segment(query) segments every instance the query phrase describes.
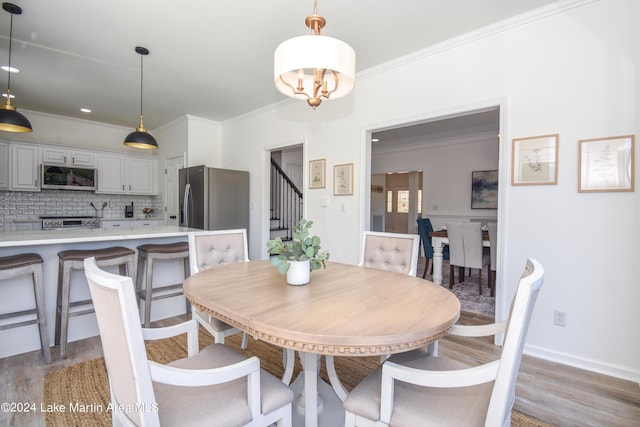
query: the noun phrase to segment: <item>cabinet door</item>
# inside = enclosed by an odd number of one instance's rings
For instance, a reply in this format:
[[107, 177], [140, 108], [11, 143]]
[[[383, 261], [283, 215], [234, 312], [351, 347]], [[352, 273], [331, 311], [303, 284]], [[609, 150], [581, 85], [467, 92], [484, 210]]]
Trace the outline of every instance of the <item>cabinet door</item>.
[[154, 179], [156, 171], [154, 159], [140, 158], [134, 158], [132, 157], [127, 159], [127, 180], [129, 192], [133, 194], [155, 194], [155, 179]]
[[11, 176], [11, 189], [22, 191], [39, 191], [38, 167], [39, 161], [39, 147], [30, 145], [20, 145], [16, 144], [11, 146], [12, 155], [11, 158], [12, 169]]
[[128, 188], [125, 188], [125, 173], [124, 169], [125, 163], [125, 158], [121, 156], [111, 155], [100, 155], [98, 158], [98, 174], [97, 193], [104, 193], [115, 194], [127, 192]]
[[8, 143], [0, 142], [0, 189], [10, 189], [10, 147]]
[[91, 167], [95, 166], [95, 162], [94, 153], [90, 152], [82, 151], [70, 151], [70, 158], [71, 164], [76, 166]]
[[107, 229], [112, 228], [130, 228], [131, 226], [131, 222], [133, 221], [128, 221], [108, 220], [102, 220], [101, 223], [101, 228]]
[[42, 158], [44, 164], [55, 164], [66, 165], [68, 160], [68, 151], [61, 149], [51, 148], [43, 148]]
[[154, 227], [162, 225], [163, 220], [149, 219], [144, 219], [146, 220], [141, 220], [133, 221], [137, 224], [134, 225], [137, 227]]

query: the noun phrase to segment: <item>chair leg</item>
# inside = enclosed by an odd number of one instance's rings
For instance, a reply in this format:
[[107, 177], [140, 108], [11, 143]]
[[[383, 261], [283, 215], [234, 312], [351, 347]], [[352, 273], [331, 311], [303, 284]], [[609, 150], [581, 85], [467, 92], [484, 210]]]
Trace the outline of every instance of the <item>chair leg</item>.
[[465, 273], [465, 268], [463, 267], [459, 267], [459, 283], [462, 283], [464, 281]]
[[453, 288], [454, 280], [454, 275], [455, 267], [452, 265], [450, 265], [449, 283], [449, 288], [451, 289]]
[[424, 270], [423, 273], [422, 278], [425, 279], [426, 277], [427, 272], [429, 264], [429, 258], [425, 258]]
[[483, 268], [480, 268], [479, 273], [479, 294], [482, 295], [482, 284]]

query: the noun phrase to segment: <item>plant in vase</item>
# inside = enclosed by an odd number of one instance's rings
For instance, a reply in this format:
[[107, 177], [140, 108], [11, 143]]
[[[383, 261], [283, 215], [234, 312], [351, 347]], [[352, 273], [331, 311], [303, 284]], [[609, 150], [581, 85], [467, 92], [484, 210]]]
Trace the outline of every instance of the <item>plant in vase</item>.
[[[289, 284], [306, 284], [309, 280], [309, 273], [321, 267], [326, 268], [325, 261], [328, 260], [330, 255], [328, 251], [320, 252], [321, 246], [320, 247], [321, 239], [317, 236], [309, 237], [309, 230], [314, 222], [301, 219], [294, 228], [293, 240], [287, 241], [283, 241], [280, 237], [267, 241], [268, 254], [277, 256], [271, 257], [271, 265], [277, 267], [280, 274], [287, 274]], [[298, 271], [304, 276], [300, 278], [295, 278], [293, 273]]]
[[145, 218], [149, 218], [151, 213], [153, 212], [153, 208], [147, 207], [146, 207], [142, 210], [145, 215]]

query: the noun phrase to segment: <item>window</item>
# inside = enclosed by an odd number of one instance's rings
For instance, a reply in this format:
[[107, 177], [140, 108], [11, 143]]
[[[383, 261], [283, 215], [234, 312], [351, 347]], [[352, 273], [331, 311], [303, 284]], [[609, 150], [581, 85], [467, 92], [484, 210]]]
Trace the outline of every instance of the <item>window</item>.
[[387, 191], [387, 213], [392, 213], [393, 211], [393, 191]]

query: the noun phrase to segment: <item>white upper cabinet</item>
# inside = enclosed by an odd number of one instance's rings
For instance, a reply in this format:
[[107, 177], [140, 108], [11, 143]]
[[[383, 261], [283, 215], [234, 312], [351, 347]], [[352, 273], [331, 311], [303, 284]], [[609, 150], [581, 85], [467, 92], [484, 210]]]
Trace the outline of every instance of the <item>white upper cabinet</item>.
[[157, 163], [155, 159], [138, 157], [113, 155], [111, 154], [102, 154], [98, 156], [98, 176], [97, 193], [118, 194], [141, 194], [152, 195], [157, 192], [155, 174], [156, 176]]
[[33, 145], [11, 144], [11, 181], [10, 186], [11, 190], [22, 191], [39, 191], [39, 181], [40, 147]]
[[58, 148], [44, 147], [42, 154], [42, 162], [45, 164], [54, 164], [74, 166], [85, 167], [95, 167], [95, 153], [87, 151], [77, 150], [70, 150], [62, 148]]

